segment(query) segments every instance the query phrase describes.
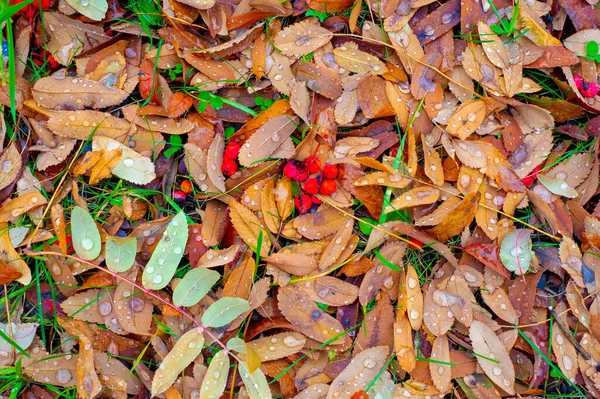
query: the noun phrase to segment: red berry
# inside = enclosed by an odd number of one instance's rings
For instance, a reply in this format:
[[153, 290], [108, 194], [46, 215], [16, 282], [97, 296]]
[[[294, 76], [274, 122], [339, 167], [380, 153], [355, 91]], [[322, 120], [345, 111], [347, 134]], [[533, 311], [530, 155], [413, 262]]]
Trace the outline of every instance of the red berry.
[[591, 98], [596, 96], [598, 93], [599, 89], [596, 83], [590, 82], [584, 82], [583, 85], [582, 89], [580, 91], [583, 96], [587, 98]]
[[582, 76], [578, 74], [574, 74], [573, 77], [573, 79], [578, 90], [580, 91], [584, 88], [583, 87], [584, 80]]
[[332, 164], [326, 164], [323, 169], [323, 176], [327, 179], [334, 179], [337, 177], [339, 170], [337, 166]]
[[420, 241], [413, 238], [409, 238], [408, 240], [409, 242], [408, 244], [409, 248], [413, 249], [420, 250], [422, 249], [423, 243]]
[[337, 187], [335, 180], [325, 179], [321, 184], [319, 191], [320, 194], [325, 195], [330, 195], [334, 193], [336, 191]]
[[529, 187], [533, 182], [536, 178], [538, 174], [541, 170], [541, 166], [537, 165], [532, 172], [524, 178], [523, 177], [522, 181], [526, 187]]
[[308, 212], [312, 206], [312, 201], [310, 196], [306, 194], [302, 194], [297, 197], [296, 197], [294, 201], [296, 209], [302, 214], [304, 214]]
[[229, 177], [233, 175], [234, 173], [238, 171], [238, 167], [235, 161], [229, 158], [224, 158], [221, 168], [222, 171], [225, 176]]
[[179, 190], [178, 190], [173, 192], [172, 197], [175, 202], [180, 203], [184, 202], [186, 198], [186, 195], [183, 191]]
[[52, 55], [48, 55], [47, 58], [47, 64], [50, 69], [55, 70], [53, 69], [57, 69], [61, 66], [60, 65]]
[[307, 180], [309, 175], [307, 170], [303, 168], [301, 169], [300, 169], [295, 179], [296, 181], [301, 182]]
[[193, 188], [192, 183], [188, 180], [187, 179], [182, 182], [180, 187], [182, 192], [183, 191], [185, 194], [189, 194], [193, 192]]
[[235, 160], [238, 156], [241, 147], [239, 143], [235, 142], [229, 142], [226, 147], [224, 153], [224, 157], [229, 158]]
[[319, 191], [319, 181], [315, 178], [308, 178], [304, 183], [303, 187], [305, 192], [309, 194], [317, 194]]
[[321, 169], [321, 164], [320, 160], [316, 157], [312, 156], [307, 158], [304, 162], [304, 164], [310, 174], [312, 174], [319, 173]]
[[319, 199], [316, 195], [312, 195], [311, 197], [313, 204], [319, 205], [322, 204], [323, 201]]
[[295, 180], [299, 173], [299, 168], [297, 167], [293, 161], [291, 161], [286, 164], [283, 170], [284, 175], [289, 178]]

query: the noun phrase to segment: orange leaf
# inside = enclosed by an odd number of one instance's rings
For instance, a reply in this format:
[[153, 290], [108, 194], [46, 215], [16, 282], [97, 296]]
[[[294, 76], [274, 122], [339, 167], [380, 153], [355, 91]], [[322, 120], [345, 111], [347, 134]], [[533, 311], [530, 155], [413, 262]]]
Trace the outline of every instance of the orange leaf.
[[22, 274], [8, 265], [4, 261], [0, 260], [0, 284], [7, 284], [17, 279], [22, 276]]

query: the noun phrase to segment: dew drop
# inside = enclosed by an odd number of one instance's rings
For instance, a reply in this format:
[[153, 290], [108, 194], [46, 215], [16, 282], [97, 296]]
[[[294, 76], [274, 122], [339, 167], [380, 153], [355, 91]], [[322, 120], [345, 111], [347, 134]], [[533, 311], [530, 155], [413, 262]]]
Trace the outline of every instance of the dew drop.
[[63, 384], [67, 384], [72, 379], [72, 375], [70, 371], [68, 370], [58, 370], [56, 373], [56, 379], [59, 383]]
[[90, 250], [93, 248], [94, 244], [92, 240], [93, 239], [87, 238], [89, 237], [84, 237], [81, 241], [81, 245], [84, 250]]

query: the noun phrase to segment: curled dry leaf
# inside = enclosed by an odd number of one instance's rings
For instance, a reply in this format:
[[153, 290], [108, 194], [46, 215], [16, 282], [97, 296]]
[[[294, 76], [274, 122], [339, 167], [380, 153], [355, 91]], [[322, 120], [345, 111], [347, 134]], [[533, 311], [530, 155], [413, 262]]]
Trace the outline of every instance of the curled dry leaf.
[[280, 158], [287, 158], [293, 156], [293, 143], [291, 148], [292, 152], [289, 152], [289, 146], [285, 144], [288, 143], [290, 135], [295, 131], [298, 118], [283, 114], [275, 117], [266, 122], [262, 127], [255, 131], [242, 147], [239, 154], [239, 161], [242, 166], [250, 166], [255, 163], [266, 159], [267, 158], [281, 154]]

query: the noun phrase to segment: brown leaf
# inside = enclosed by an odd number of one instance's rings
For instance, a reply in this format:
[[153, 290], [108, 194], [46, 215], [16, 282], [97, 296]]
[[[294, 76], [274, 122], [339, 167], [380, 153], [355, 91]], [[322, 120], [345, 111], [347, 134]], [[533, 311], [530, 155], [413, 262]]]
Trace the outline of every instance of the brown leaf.
[[97, 111], [85, 110], [79, 111], [57, 111], [48, 121], [48, 128], [54, 133], [61, 137], [65, 137], [80, 140], [87, 140], [92, 134], [106, 137], [118, 140], [124, 138], [130, 129], [130, 123], [125, 120], [115, 117], [107, 113]]
[[172, 118], [176, 118], [184, 114], [193, 104], [193, 98], [190, 96], [182, 92], [175, 92], [170, 98], [167, 108], [167, 112], [168, 116]]
[[320, 342], [324, 342], [328, 341], [332, 344], [338, 344], [343, 342], [344, 338], [341, 337], [331, 342], [334, 338], [342, 333], [344, 329], [340, 322], [320, 309], [313, 301], [309, 299], [302, 289], [294, 285], [289, 285], [279, 288], [278, 297], [278, 308], [287, 319], [309, 337]]
[[428, 230], [427, 233], [434, 235], [439, 241], [443, 241], [460, 233], [463, 229], [469, 225], [475, 216], [477, 210], [479, 198], [479, 193], [468, 193], [464, 197], [459, 205], [455, 208], [436, 226]]
[[383, 293], [373, 309], [365, 315], [363, 324], [357, 334], [353, 355], [355, 356], [366, 349], [381, 346], [390, 348], [394, 345], [393, 335], [389, 333], [392, 329], [394, 324], [394, 309], [387, 294]]
[[388, 69], [382, 61], [368, 53], [358, 49], [358, 45], [354, 42], [348, 41], [341, 46], [334, 49], [333, 52], [336, 63], [341, 67], [349, 71], [356, 73], [370, 73], [374, 75], [380, 75], [388, 72]]
[[335, 100], [341, 96], [342, 92], [342, 86], [338, 76], [333, 74], [326, 68], [318, 64], [305, 62], [300, 64], [296, 69], [296, 79], [301, 82], [304, 82], [309, 89], [331, 100]]
[[429, 369], [432, 377], [433, 383], [440, 392], [447, 392], [451, 387], [452, 367], [449, 363], [451, 362], [450, 353], [450, 348], [447, 336], [438, 336], [433, 343], [432, 351], [430, 359], [434, 361], [429, 363]]
[[385, 210], [385, 212], [390, 212], [415, 206], [431, 204], [435, 202], [439, 199], [440, 193], [438, 189], [427, 186], [416, 187], [403, 193], [397, 198], [393, 200]]
[[360, 107], [367, 118], [372, 119], [395, 115], [394, 110], [390, 104], [386, 92], [386, 84], [384, 80], [377, 76], [366, 76], [361, 82], [358, 87], [358, 96]]
[[49, 76], [36, 81], [32, 89], [32, 95], [39, 105], [55, 110], [63, 109], [67, 110], [84, 109], [89, 107], [94, 108], [105, 108], [117, 105], [124, 101], [130, 95], [126, 91], [112, 87], [108, 87], [101, 83], [90, 79], [76, 78], [65, 78], [64, 76], [60, 79], [54, 76]]
[[329, 42], [333, 36], [333, 33], [326, 29], [315, 24], [308, 20], [303, 20], [285, 28], [278, 32], [273, 39], [273, 43], [284, 55], [298, 57], [311, 53]]
[[297, 118], [285, 114], [276, 116], [264, 124], [260, 129], [256, 130], [241, 148], [238, 159], [241, 165], [246, 166], [250, 166], [257, 162], [276, 155], [281, 154], [280, 158], [290, 158], [294, 153], [289, 153], [285, 143], [289, 141], [291, 134], [296, 130]]
[[[144, 293], [138, 290], [128, 282], [120, 279], [114, 292], [114, 304], [116, 317], [123, 329], [128, 332], [133, 334], [144, 335], [150, 334], [150, 329], [153, 318], [153, 304], [149, 300], [145, 298]], [[126, 277], [135, 282], [137, 274], [137, 269], [133, 269]]]
[[3, 261], [0, 260], [0, 285], [8, 284], [9, 283], [16, 280], [17, 279], [22, 276], [22, 273], [21, 273], [14, 269]]
[[86, 335], [79, 335], [79, 354], [77, 364], [76, 379], [77, 377], [77, 394], [83, 398], [90, 399], [94, 398], [102, 391], [102, 387], [94, 366], [94, 352], [91, 341]]
[[448, 125], [446, 131], [450, 134], [459, 138], [462, 140], [466, 140], [482, 123], [485, 118], [487, 112], [485, 102], [482, 100], [471, 100], [464, 103], [457, 109], [448, 122]]
[[262, 235], [262, 245], [260, 249], [260, 256], [267, 256], [271, 244], [268, 231], [264, 228], [258, 218], [248, 209], [233, 199], [228, 202], [229, 208], [229, 213], [232, 224], [238, 233], [244, 241], [256, 253], [259, 240], [259, 236]]
[[504, 390], [510, 394], [514, 394], [515, 372], [512, 362], [506, 349], [500, 340], [492, 330], [486, 325], [479, 321], [473, 321], [469, 330], [469, 336], [471, 340], [474, 351], [482, 356], [477, 357], [478, 362], [490, 379]]

